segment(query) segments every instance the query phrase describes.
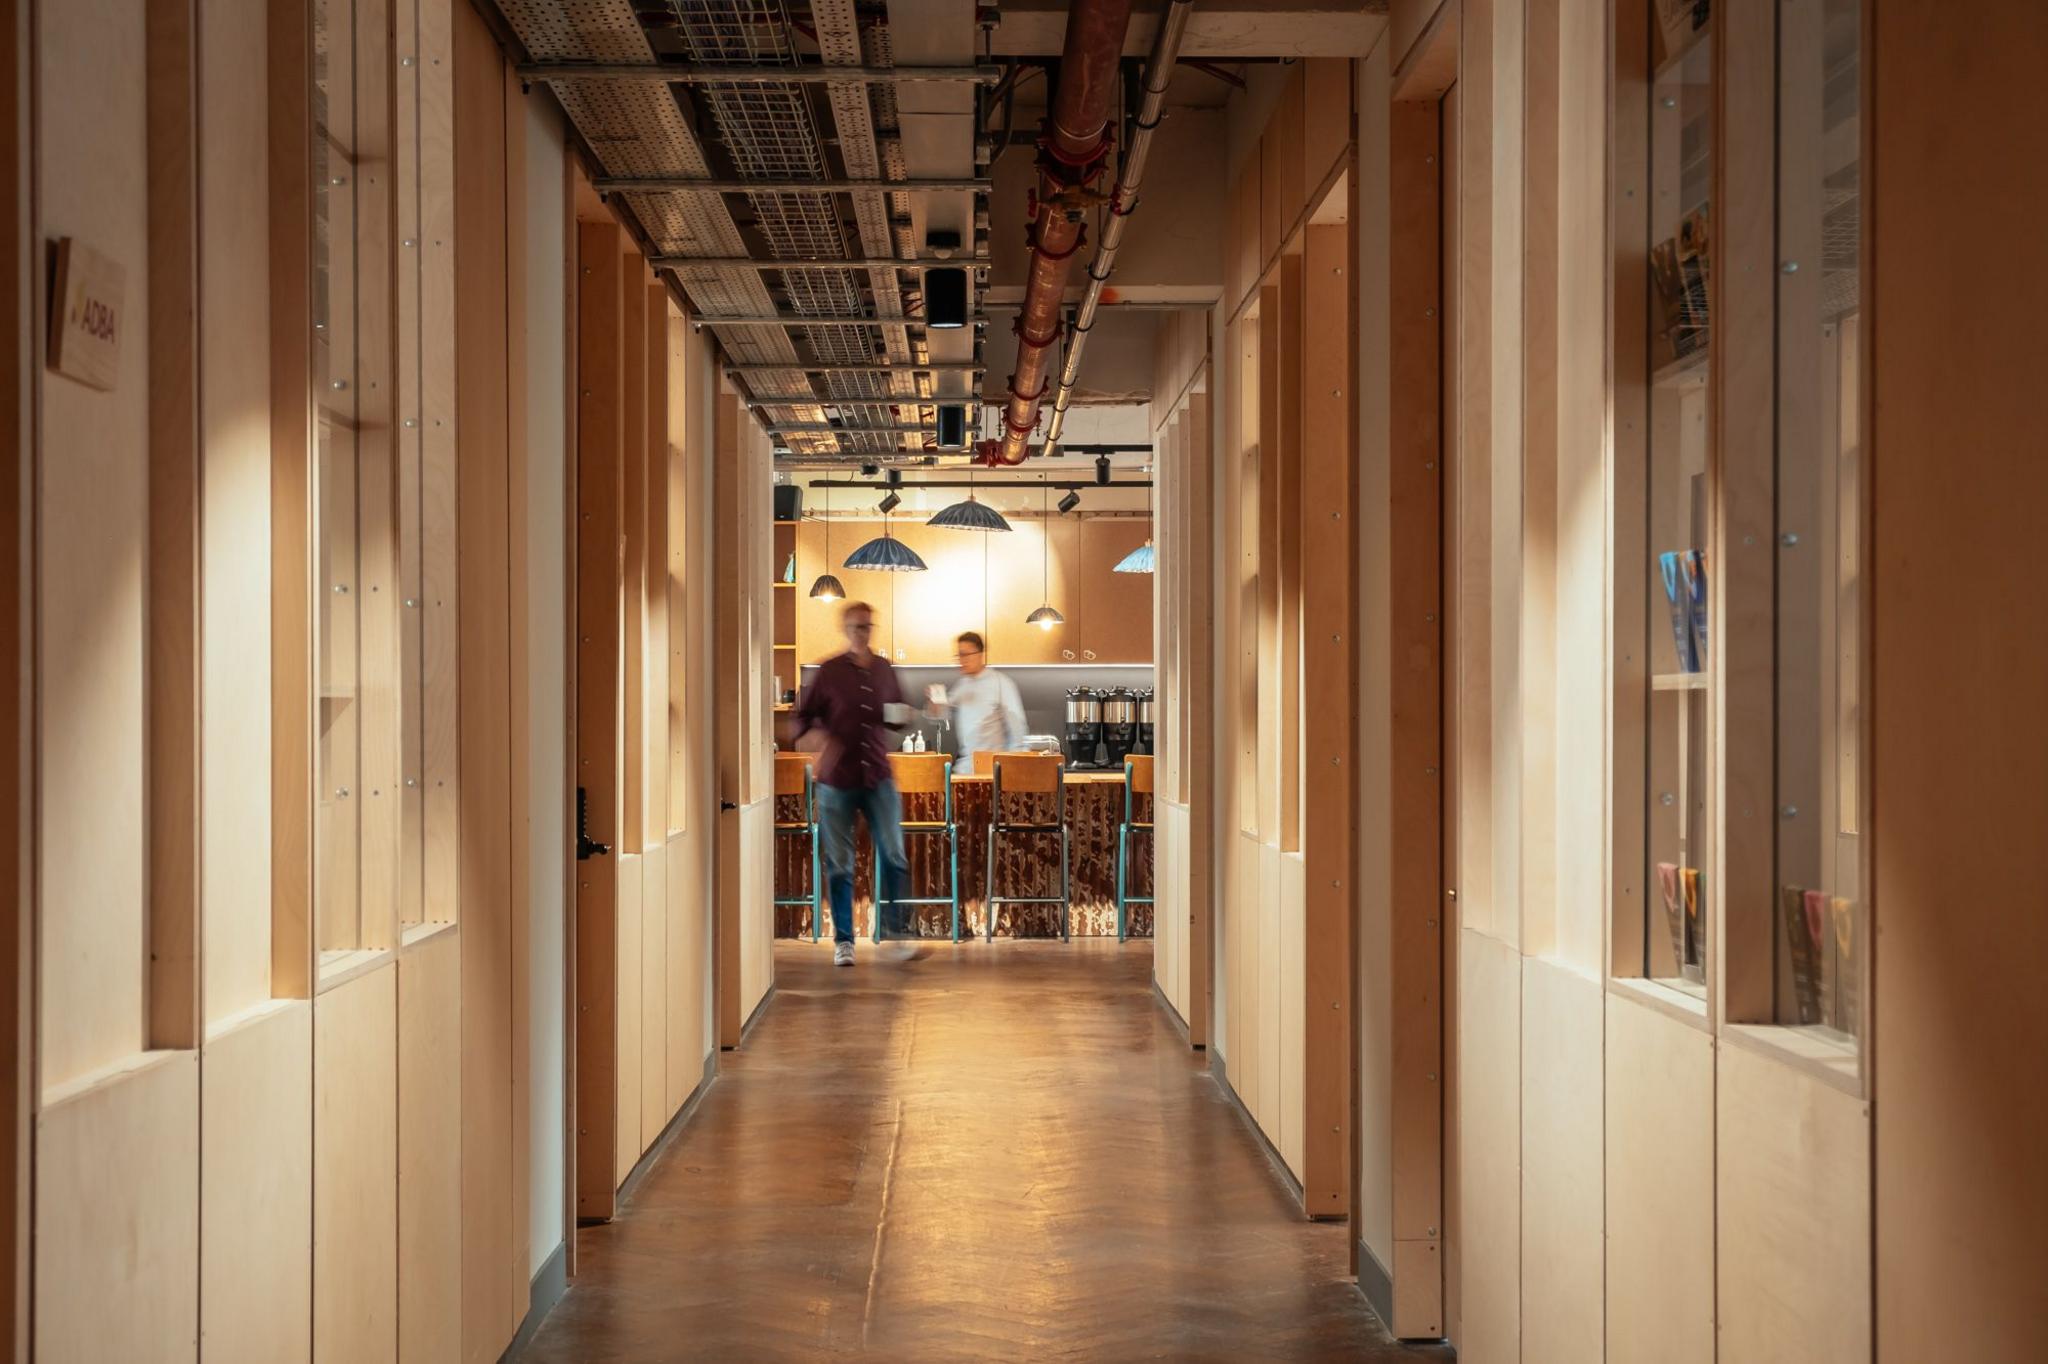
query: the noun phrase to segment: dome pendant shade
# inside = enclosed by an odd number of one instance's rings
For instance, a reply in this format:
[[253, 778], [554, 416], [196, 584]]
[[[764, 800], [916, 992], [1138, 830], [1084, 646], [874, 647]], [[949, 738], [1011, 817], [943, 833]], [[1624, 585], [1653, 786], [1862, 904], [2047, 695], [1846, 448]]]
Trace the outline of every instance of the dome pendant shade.
[[1064, 616], [1048, 603], [1034, 610], [1027, 618], [1026, 624], [1037, 624], [1041, 629], [1049, 630], [1053, 627], [1064, 623]]
[[1155, 572], [1156, 560], [1156, 550], [1152, 543], [1148, 541], [1124, 557], [1112, 570], [1117, 573], [1148, 574]]
[[878, 571], [903, 572], [919, 572], [927, 570], [927, 565], [917, 553], [902, 543], [885, 534], [870, 541], [853, 551], [844, 562], [845, 567]]
[[837, 577], [828, 573], [820, 574], [811, 587], [809, 596], [814, 599], [833, 601], [844, 599], [846, 594], [843, 586]]
[[1009, 532], [1012, 528], [1006, 519], [995, 508], [980, 503], [971, 496], [967, 500], [944, 507], [927, 521], [930, 526], [968, 530]]

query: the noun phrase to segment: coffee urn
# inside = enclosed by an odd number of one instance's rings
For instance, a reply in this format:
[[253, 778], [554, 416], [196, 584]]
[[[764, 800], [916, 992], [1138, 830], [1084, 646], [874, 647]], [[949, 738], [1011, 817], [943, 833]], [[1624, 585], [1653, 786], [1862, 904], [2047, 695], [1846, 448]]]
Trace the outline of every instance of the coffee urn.
[[1095, 767], [1100, 765], [1098, 751], [1103, 732], [1101, 700], [1097, 692], [1088, 686], [1068, 688], [1065, 713], [1065, 734], [1068, 765], [1075, 767]]
[[1107, 766], [1113, 770], [1121, 769], [1126, 756], [1135, 750], [1138, 740], [1138, 703], [1136, 694], [1128, 688], [1116, 687], [1102, 692], [1101, 709], [1103, 724], [1103, 738], [1107, 751]]
[[1150, 687], [1137, 691], [1138, 736], [1136, 752], [1147, 756], [1155, 754], [1154, 708], [1155, 692]]

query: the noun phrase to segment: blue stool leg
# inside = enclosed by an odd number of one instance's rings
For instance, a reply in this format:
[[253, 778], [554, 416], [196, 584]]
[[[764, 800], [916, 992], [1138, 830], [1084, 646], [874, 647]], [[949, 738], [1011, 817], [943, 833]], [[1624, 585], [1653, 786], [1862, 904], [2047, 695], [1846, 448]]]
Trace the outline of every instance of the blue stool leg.
[[875, 843], [872, 871], [873, 890], [872, 894], [871, 929], [871, 940], [878, 945], [882, 938], [882, 898], [881, 894], [882, 874], [882, 858], [878, 841], [871, 838], [871, 843]]
[[1063, 942], [1070, 942], [1071, 874], [1071, 859], [1070, 838], [1064, 823], [1060, 831], [1061, 845], [1061, 925]]
[[985, 911], [985, 939], [992, 944], [998, 904], [995, 876], [997, 829], [992, 822], [988, 833], [986, 850]]
[[814, 944], [821, 939], [821, 913], [824, 902], [822, 890], [820, 846], [820, 826], [814, 817], [809, 828], [810, 848], [810, 907]]
[[1126, 861], [1129, 832], [1129, 825], [1120, 825], [1117, 852], [1115, 897], [1117, 916], [1117, 934], [1120, 943], [1127, 940], [1126, 899]]
[[947, 831], [948, 838], [951, 897], [951, 938], [956, 945], [961, 938], [960, 895], [957, 826], [949, 823]]

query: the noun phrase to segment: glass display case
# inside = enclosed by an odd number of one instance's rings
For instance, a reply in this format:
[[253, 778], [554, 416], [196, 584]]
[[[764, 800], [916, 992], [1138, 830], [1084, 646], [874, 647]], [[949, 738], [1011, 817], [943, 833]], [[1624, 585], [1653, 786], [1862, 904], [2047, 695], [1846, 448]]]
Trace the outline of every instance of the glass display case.
[[1780, 1023], [1813, 1028], [1848, 1043], [1859, 1033], [1861, 954], [1868, 950], [1863, 921], [1863, 610], [1865, 499], [1859, 416], [1862, 397], [1860, 146], [1862, 0], [1799, 0], [1778, 6], [1777, 541], [1776, 659], [1777, 681], [1775, 1018]]
[[1709, 286], [1713, 265], [1712, 197], [1715, 149], [1714, 33], [1708, 5], [1652, 0], [1652, 45], [1648, 116], [1650, 284], [1647, 326], [1646, 619], [1642, 622], [1649, 672], [1646, 718], [1645, 904], [1643, 975], [1698, 995], [1704, 995], [1715, 886], [1711, 883], [1713, 778], [1710, 585], [1717, 496], [1712, 452]]

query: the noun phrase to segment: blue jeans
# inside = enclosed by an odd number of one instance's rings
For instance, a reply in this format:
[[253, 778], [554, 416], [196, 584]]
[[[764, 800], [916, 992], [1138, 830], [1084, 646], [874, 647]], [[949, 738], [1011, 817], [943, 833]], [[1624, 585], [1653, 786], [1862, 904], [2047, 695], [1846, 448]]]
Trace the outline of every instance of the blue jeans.
[[[820, 784], [817, 789], [827, 886], [836, 943], [853, 943], [853, 882], [855, 862], [855, 816], [864, 814], [881, 871], [882, 900], [891, 906], [904, 895], [907, 873], [901, 818], [901, 799], [893, 781], [885, 780], [875, 788], [841, 788]], [[883, 915], [883, 903], [876, 903], [877, 923], [886, 928], [901, 927]]]

